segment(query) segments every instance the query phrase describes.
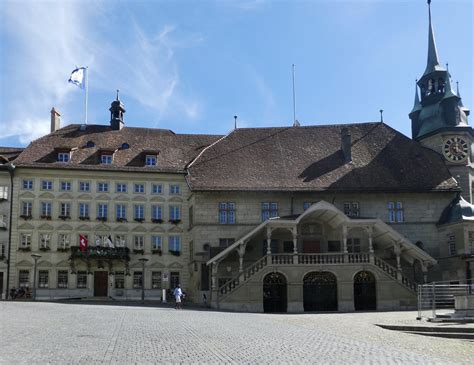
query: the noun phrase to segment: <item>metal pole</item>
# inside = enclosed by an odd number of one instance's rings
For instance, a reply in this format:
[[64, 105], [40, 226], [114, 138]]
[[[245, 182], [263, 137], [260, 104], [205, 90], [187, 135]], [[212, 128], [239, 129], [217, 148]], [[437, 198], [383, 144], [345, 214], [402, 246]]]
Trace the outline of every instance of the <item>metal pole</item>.
[[295, 93], [295, 66], [296, 65], [292, 64], [292, 68], [293, 84], [293, 105], [294, 123], [296, 123], [296, 110]]
[[88, 82], [89, 77], [88, 72], [89, 74], [88, 67], [87, 65], [85, 68], [85, 75], [86, 81], [85, 79], [86, 84], [85, 97], [85, 124], [87, 124], [88, 120], [88, 88], [89, 80]]
[[435, 319], [436, 315], [436, 299], [435, 286], [435, 282], [432, 282], [432, 318]]
[[37, 260], [42, 256], [35, 254], [30, 255], [33, 257], [34, 261], [34, 272], [33, 285], [32, 300], [36, 301], [36, 286], [37, 268]]
[[142, 260], [142, 288], [141, 299], [142, 303], [144, 303], [145, 293], [145, 262], [146, 261]]

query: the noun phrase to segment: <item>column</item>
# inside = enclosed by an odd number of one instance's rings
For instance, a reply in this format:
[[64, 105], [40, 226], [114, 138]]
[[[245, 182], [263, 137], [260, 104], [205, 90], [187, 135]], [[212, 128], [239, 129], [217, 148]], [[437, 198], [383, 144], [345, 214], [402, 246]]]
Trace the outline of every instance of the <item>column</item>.
[[374, 263], [374, 257], [373, 238], [373, 228], [374, 227], [370, 226], [366, 229], [368, 230], [368, 235], [369, 255], [369, 259], [372, 264]]
[[347, 226], [343, 225], [342, 229], [343, 243], [343, 251], [344, 253], [348, 253], [347, 246]]
[[239, 257], [239, 273], [242, 273], [243, 271], [243, 258], [245, 251], [246, 247], [246, 243], [242, 243], [244, 244], [239, 245], [238, 251]]
[[394, 245], [394, 252], [396, 256], [396, 261], [397, 275], [397, 279], [400, 280], [402, 279], [401, 270], [401, 262], [400, 258], [401, 252], [401, 246], [399, 242], [395, 242]]
[[267, 255], [271, 255], [271, 235], [272, 231], [271, 227], [267, 225]]
[[297, 227], [294, 227], [293, 229], [292, 227], [293, 245], [294, 252], [293, 260], [293, 264], [297, 264], [298, 262], [298, 258], [297, 253], [298, 255], [297, 242], [298, 244], [297, 237]]
[[423, 283], [426, 284], [428, 282], [427, 278], [427, 274], [428, 268], [427, 263], [423, 262], [421, 263], [421, 267], [423, 274]]
[[218, 264], [219, 263], [215, 262], [212, 264], [211, 275], [211, 286], [212, 290], [217, 290], [217, 276]]

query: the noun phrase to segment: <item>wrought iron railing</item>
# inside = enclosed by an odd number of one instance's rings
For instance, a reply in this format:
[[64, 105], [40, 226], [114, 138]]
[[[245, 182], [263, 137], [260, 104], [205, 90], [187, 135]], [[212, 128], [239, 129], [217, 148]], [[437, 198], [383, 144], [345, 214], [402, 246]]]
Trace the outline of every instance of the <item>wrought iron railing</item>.
[[128, 247], [89, 247], [83, 251], [80, 250], [80, 247], [76, 246], [72, 246], [70, 259], [80, 258], [84, 258], [86, 259], [90, 258], [103, 259], [116, 259], [128, 261], [131, 259], [129, 255], [130, 251]]

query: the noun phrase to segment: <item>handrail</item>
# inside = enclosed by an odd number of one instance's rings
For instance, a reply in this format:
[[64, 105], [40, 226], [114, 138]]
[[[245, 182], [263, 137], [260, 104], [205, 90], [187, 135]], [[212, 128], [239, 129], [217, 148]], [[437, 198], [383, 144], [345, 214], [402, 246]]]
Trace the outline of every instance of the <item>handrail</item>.
[[[229, 293], [242, 283], [246, 281], [257, 272], [267, 265], [267, 256], [265, 255], [257, 261], [243, 270], [243, 272], [239, 274], [227, 281], [222, 286], [218, 288], [218, 295], [224, 295]], [[241, 283], [241, 278], [243, 279]]]

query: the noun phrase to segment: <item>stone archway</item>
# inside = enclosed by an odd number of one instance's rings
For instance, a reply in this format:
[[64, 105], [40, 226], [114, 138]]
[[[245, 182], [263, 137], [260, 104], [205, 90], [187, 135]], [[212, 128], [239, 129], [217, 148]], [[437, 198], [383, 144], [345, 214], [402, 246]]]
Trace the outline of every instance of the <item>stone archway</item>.
[[338, 311], [337, 290], [337, 279], [335, 275], [329, 272], [310, 272], [303, 278], [303, 299], [304, 311]]
[[285, 276], [280, 273], [273, 272], [265, 276], [263, 283], [263, 305], [265, 313], [281, 313], [287, 311], [287, 282]]
[[376, 281], [374, 276], [371, 272], [365, 271], [359, 271], [354, 277], [354, 306], [356, 311], [376, 310]]

